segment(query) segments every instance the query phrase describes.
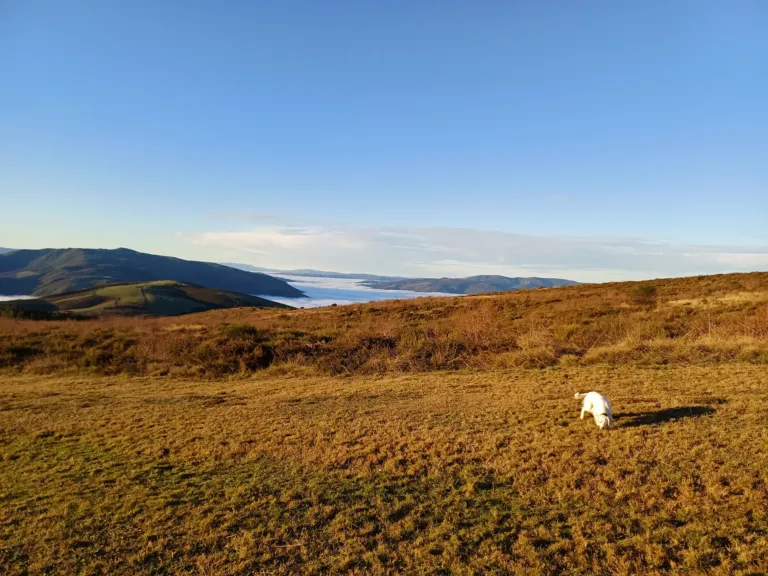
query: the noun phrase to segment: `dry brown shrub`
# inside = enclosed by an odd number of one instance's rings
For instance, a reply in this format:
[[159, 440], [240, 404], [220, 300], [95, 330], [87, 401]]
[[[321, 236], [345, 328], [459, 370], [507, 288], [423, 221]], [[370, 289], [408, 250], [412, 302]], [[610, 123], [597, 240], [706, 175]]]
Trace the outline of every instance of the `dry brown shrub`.
[[768, 346], [768, 273], [753, 273], [653, 281], [655, 306], [627, 304], [627, 296], [639, 285], [615, 283], [454, 298], [430, 298], [286, 312], [266, 309], [223, 310], [167, 319], [110, 317], [85, 321], [37, 321], [0, 318], [0, 369], [37, 371], [74, 370], [103, 373], [194, 375], [216, 378], [249, 375], [268, 366], [305, 367], [329, 374], [343, 375], [485, 368], [492, 366], [550, 367], [561, 362], [654, 363], [723, 362], [739, 359], [764, 363]]

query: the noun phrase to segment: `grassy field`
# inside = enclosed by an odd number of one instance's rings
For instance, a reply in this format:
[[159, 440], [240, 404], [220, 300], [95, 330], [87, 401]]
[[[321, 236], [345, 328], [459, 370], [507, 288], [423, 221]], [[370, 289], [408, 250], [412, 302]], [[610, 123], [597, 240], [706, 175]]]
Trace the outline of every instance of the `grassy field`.
[[[313, 310], [220, 310], [171, 319], [111, 318], [75, 322], [0, 319], [0, 573], [4, 575], [83, 574], [692, 574], [768, 574], [768, 273], [538, 290], [488, 296], [391, 302]], [[574, 391], [605, 392], [615, 408], [616, 428], [601, 432], [591, 420], [581, 421]]]
[[166, 280], [160, 281], [108, 285], [35, 299], [7, 302], [0, 305], [0, 317], [15, 320], [30, 318], [34, 320], [46, 319], [79, 320], [98, 317], [131, 316], [167, 317], [228, 308], [258, 307], [284, 309], [289, 307], [260, 297]]
[[[314, 574], [332, 573], [485, 574], [764, 574], [768, 569], [768, 378], [763, 367], [733, 364], [714, 367], [635, 368], [591, 367], [351, 378], [267, 376], [224, 382], [150, 378], [13, 376], [0, 383], [0, 564], [5, 574]], [[612, 398], [618, 427], [603, 433], [589, 420], [580, 421], [573, 391], [600, 389]]]
[[224, 308], [249, 307], [288, 308], [281, 304], [254, 296], [166, 280], [162, 281], [120, 284], [94, 288], [49, 297], [45, 300], [57, 306], [59, 310], [82, 315], [109, 315], [113, 314], [128, 315], [173, 316]]

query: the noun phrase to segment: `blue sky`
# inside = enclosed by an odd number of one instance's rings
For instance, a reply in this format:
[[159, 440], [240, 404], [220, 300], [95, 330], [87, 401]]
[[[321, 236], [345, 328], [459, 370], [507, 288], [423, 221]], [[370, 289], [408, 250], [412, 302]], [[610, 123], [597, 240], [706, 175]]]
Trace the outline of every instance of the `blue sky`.
[[283, 268], [306, 267], [407, 275], [464, 275], [482, 273], [557, 275], [584, 281], [768, 269], [768, 4], [761, 0], [595, 1], [350, 1], [220, 2], [197, 0], [106, 2], [98, 0], [5, 0], [0, 13], [0, 247], [127, 247], [155, 253]]

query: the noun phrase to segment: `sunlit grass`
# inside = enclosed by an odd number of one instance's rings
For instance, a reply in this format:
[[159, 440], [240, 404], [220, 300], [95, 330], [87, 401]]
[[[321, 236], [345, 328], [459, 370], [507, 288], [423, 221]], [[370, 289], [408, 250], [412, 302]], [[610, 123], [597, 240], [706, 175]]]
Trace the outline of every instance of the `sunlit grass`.
[[65, 370], [107, 374], [124, 373], [216, 378], [244, 376], [268, 366], [287, 372], [340, 375], [425, 372], [437, 370], [487, 369], [607, 364], [661, 365], [736, 362], [768, 364], [768, 273], [692, 278], [521, 291], [487, 296], [406, 300], [309, 310], [282, 311], [248, 308], [221, 310], [169, 319], [109, 318], [77, 322], [47, 322], [0, 319], [0, 368], [37, 373], [53, 373]]
[[[107, 318], [77, 322], [0, 320], [0, 574], [525, 574], [765, 574], [768, 569], [768, 298], [768, 273], [658, 281], [638, 292], [633, 284], [613, 284], [463, 298], [428, 299], [310, 310], [224, 310], [169, 319]], [[615, 409], [616, 428], [602, 432], [590, 420], [581, 421], [574, 391], [606, 393]]]
[[[259, 378], [225, 382], [132, 378], [11, 377], [0, 383], [0, 503], [0, 562], [5, 574], [92, 574], [413, 573], [637, 574], [642, 573], [759, 574], [768, 569], [768, 516], [767, 512], [768, 444], [764, 423], [768, 410], [768, 389], [763, 368], [731, 363], [722, 367], [658, 369], [591, 367], [359, 378]], [[590, 420], [580, 421], [573, 391], [597, 389], [611, 397], [617, 417], [617, 428], [603, 433]]]

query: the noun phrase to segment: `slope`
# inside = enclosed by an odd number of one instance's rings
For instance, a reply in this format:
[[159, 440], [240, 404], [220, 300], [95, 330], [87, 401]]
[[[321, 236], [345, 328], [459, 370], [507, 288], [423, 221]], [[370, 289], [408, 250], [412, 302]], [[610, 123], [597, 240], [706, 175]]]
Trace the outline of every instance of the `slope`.
[[0, 323], [0, 368], [35, 369], [36, 362], [56, 362], [59, 366], [84, 367], [91, 347], [125, 342], [125, 348], [113, 349], [106, 365], [111, 373], [127, 370], [138, 372], [162, 369], [178, 373], [215, 377], [248, 372], [248, 353], [263, 346], [274, 351], [273, 361], [280, 370], [344, 375], [438, 371], [442, 370], [592, 365], [596, 364], [657, 366], [741, 362], [768, 365], [768, 272], [662, 280], [643, 283], [596, 284], [461, 297], [424, 298], [301, 310], [246, 309], [218, 310], [183, 317], [136, 322], [129, 319], [53, 324], [43, 328], [36, 322]]
[[112, 285], [52, 296], [42, 300], [55, 306], [58, 311], [74, 313], [80, 315], [134, 315], [173, 316], [217, 309], [241, 307], [291, 308], [287, 306], [254, 296], [170, 281], [158, 281], [154, 282]]
[[49, 296], [115, 283], [169, 280], [248, 294], [258, 294], [267, 296], [300, 297], [304, 294], [283, 280], [263, 274], [248, 272], [217, 264], [184, 260], [176, 258], [146, 254], [123, 248], [114, 250], [94, 249], [69, 249], [18, 250], [0, 255], [0, 294], [13, 294]]

